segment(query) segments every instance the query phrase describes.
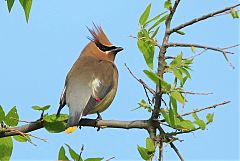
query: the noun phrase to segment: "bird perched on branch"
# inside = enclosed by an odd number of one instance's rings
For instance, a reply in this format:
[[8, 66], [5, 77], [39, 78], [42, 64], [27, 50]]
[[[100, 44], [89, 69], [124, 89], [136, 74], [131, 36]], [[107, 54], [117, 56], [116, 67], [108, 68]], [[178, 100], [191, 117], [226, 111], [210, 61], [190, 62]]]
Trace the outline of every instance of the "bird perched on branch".
[[60, 105], [56, 115], [59, 115], [62, 108], [67, 104], [69, 108], [69, 115], [68, 122], [66, 128], [66, 133], [70, 133], [74, 131], [77, 127], [81, 118], [86, 115], [95, 113], [99, 113], [105, 110], [112, 102], [115, 96], [117, 90], [118, 80], [118, 71], [116, 65], [114, 64], [114, 60], [117, 53], [123, 50], [123, 48], [114, 46], [108, 39], [101, 27], [94, 25], [94, 29], [88, 29], [92, 36], [90, 39], [90, 41], [81, 53], [79, 57], [73, 65], [67, 76], [65, 81], [65, 85], [60, 99]]

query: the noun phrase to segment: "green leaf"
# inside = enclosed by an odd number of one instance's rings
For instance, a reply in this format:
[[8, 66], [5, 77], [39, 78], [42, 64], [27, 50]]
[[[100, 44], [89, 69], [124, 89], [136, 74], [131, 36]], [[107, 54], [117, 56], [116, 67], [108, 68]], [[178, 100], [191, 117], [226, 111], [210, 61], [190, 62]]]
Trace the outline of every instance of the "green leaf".
[[153, 65], [154, 51], [154, 46], [151, 40], [150, 42], [149, 36], [146, 30], [144, 29], [145, 30], [141, 30], [138, 34], [138, 40], [137, 44], [139, 49], [142, 53], [147, 64], [150, 69], [153, 69]]
[[239, 18], [238, 11], [237, 11], [233, 9], [231, 9], [230, 12], [232, 17], [235, 18]]
[[156, 20], [160, 18], [160, 16], [165, 15], [163, 14], [167, 13], [167, 11], [165, 11], [160, 14], [149, 20], [144, 24], [148, 24], [151, 23], [151, 22]]
[[55, 115], [57, 114], [54, 114], [50, 115], [44, 116], [43, 120], [44, 118], [44, 121], [51, 123], [49, 122], [60, 122], [68, 120], [68, 115], [66, 114], [61, 114], [58, 116]]
[[191, 49], [194, 54], [196, 51], [196, 47], [192, 46]]
[[26, 135], [25, 137], [18, 135], [16, 135], [12, 137], [14, 138], [14, 139], [19, 142], [28, 142], [26, 141], [30, 140], [29, 136]]
[[146, 160], [151, 159], [149, 158], [152, 156], [148, 155], [148, 153], [147, 149], [144, 148], [140, 146], [137, 146], [137, 148], [142, 158], [142, 159]]
[[144, 25], [147, 20], [148, 19], [151, 8], [151, 4], [150, 3], [142, 14], [139, 20], [139, 24], [142, 25]]
[[12, 153], [13, 148], [13, 144], [12, 139], [11, 137], [3, 137], [5, 138], [0, 138], [0, 161], [9, 161]]
[[162, 90], [163, 88], [165, 91], [166, 92], [170, 90], [171, 89], [171, 85], [166, 82], [155, 73], [151, 71], [147, 70], [143, 70], [143, 71], [148, 78], [150, 78], [150, 80], [151, 80], [158, 85], [161, 83]]
[[177, 103], [176, 99], [174, 99], [171, 95], [170, 97], [170, 107], [174, 108], [173, 109], [174, 114], [177, 115]]
[[61, 122], [57, 121], [58, 122], [44, 122], [44, 127], [48, 132], [53, 133], [59, 133], [65, 131], [66, 125], [66, 123], [65, 122]]
[[87, 159], [83, 161], [100, 161], [104, 159], [105, 158], [87, 158]]
[[42, 107], [38, 106], [32, 106], [32, 109], [42, 111], [46, 111], [47, 110], [52, 106], [49, 105], [47, 105]]
[[200, 120], [196, 113], [192, 113], [192, 117], [196, 120]]
[[174, 69], [179, 66], [181, 65], [182, 61], [182, 57], [183, 53], [181, 51], [180, 55], [179, 55], [174, 59], [173, 60], [170, 64], [170, 66], [173, 70]]
[[197, 119], [199, 120], [195, 120], [194, 123], [198, 125], [202, 130], [205, 130], [206, 126], [205, 122], [203, 120]]
[[185, 102], [185, 101], [182, 95], [178, 92], [171, 92], [171, 96], [175, 99], [182, 104], [186, 103]]
[[58, 158], [58, 160], [69, 160], [65, 153], [65, 150], [63, 146], [62, 145], [59, 151]]
[[169, 112], [170, 126], [173, 127], [175, 127], [175, 123], [176, 125], [175, 121], [175, 117], [174, 112], [172, 108], [171, 109], [170, 107]]
[[186, 75], [187, 77], [191, 79], [191, 76], [189, 72], [187, 72], [189, 71], [184, 68], [180, 68], [180, 71]]
[[10, 13], [15, 0], [7, 0], [7, 4], [9, 13]]
[[142, 99], [141, 102], [138, 103], [139, 106], [138, 107], [131, 110], [132, 111], [134, 111], [140, 108], [143, 108], [148, 110], [148, 112], [152, 112], [153, 109], [151, 107], [147, 102], [146, 104], [146, 101]]
[[191, 121], [189, 120], [185, 120], [180, 122], [176, 125], [179, 127], [183, 129], [184, 130], [194, 130], [195, 128], [195, 127]]
[[172, 4], [170, 0], [168, 0], [164, 2], [164, 8], [165, 8], [169, 9], [172, 5]]
[[208, 113], [206, 117], [207, 121], [207, 124], [213, 122], [214, 113], [210, 114], [212, 113]]
[[66, 114], [60, 114], [58, 118], [55, 114], [52, 115], [44, 116], [43, 121], [44, 119], [44, 126], [46, 130], [52, 133], [58, 133], [64, 131], [66, 126], [66, 120], [68, 120], [68, 115]]
[[40, 110], [44, 111], [49, 109], [50, 107], [50, 105], [48, 105], [41, 107], [37, 106], [33, 106], [31, 107], [35, 110]]
[[166, 15], [160, 19], [157, 21], [155, 21], [157, 22], [152, 25], [154, 26], [152, 26], [147, 30], [150, 31], [161, 23], [167, 19], [168, 15]]
[[191, 64], [192, 64], [193, 60], [194, 59], [186, 59], [188, 60], [184, 60], [184, 64], [188, 65]]
[[151, 138], [146, 138], [146, 149], [150, 152], [154, 152], [155, 151], [155, 147], [154, 143]]
[[143, 70], [143, 71], [146, 75], [149, 79], [150, 77], [150, 81], [151, 80], [155, 83], [159, 85], [161, 79], [160, 78], [157, 74], [151, 71], [147, 70]]
[[154, 32], [151, 37], [152, 38], [154, 38], [158, 32], [160, 27], [160, 25]]
[[0, 106], [0, 124], [5, 118], [5, 113], [1, 105]]
[[19, 0], [24, 10], [27, 23], [28, 23], [29, 17], [30, 12], [32, 4], [32, 0]]
[[182, 74], [180, 70], [174, 69], [176, 70], [173, 70], [174, 75], [179, 79], [181, 83], [183, 83], [183, 79]]
[[4, 122], [5, 120], [6, 125], [11, 126], [17, 126], [19, 117], [17, 111], [16, 106], [14, 106], [8, 113], [6, 116]]
[[182, 31], [178, 30], [175, 32], [181, 35], [185, 35], [186, 34]]
[[166, 121], [169, 125], [171, 124], [170, 121], [169, 115], [167, 110], [163, 109], [160, 109], [160, 111]]
[[80, 157], [68, 144], [64, 144], [68, 147], [70, 155], [73, 160], [76, 161], [80, 159]]

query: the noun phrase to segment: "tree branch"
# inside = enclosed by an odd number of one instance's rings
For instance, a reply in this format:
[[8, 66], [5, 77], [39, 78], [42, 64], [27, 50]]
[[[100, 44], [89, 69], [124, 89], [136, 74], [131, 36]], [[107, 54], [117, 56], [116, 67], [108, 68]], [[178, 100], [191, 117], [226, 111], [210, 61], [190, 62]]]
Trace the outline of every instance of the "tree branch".
[[[223, 48], [219, 48], [207, 46], [198, 44], [182, 43], [169, 43], [165, 46], [170, 47], [191, 47], [202, 48], [205, 50], [203, 51], [209, 50], [218, 51], [216, 52], [221, 52], [224, 56], [224, 57], [228, 63], [229, 63], [232, 68], [235, 68], [231, 62], [230, 61], [227, 55], [228, 54], [235, 54], [232, 52], [226, 51], [226, 50], [231, 48], [238, 47], [240, 44], [238, 44], [231, 46]], [[200, 55], [199, 53], [198, 55]]]
[[[148, 120], [141, 120], [127, 121], [109, 120], [100, 120], [92, 119], [84, 118], [80, 120], [79, 126], [81, 126], [107, 128], [112, 128], [131, 129], [144, 129], [149, 130], [147, 129], [151, 126], [155, 126], [157, 125], [155, 124], [159, 122], [155, 122], [153, 123], [152, 121]], [[0, 129], [0, 138], [10, 136], [19, 135], [19, 133], [20, 132], [25, 133], [30, 133], [28, 132], [34, 131], [40, 129], [44, 127], [44, 123], [43, 120], [32, 123], [31, 123], [24, 125], [7, 129]], [[18, 131], [20, 131], [19, 132], [15, 132]]]
[[168, 31], [168, 34], [170, 34], [179, 30], [186, 27], [198, 22], [209, 18], [211, 17], [215, 17], [214, 16], [227, 11], [233, 9], [231, 8], [235, 8], [239, 6], [240, 6], [240, 4], [238, 4], [228, 7], [225, 8], [221, 10], [219, 10], [215, 12], [210, 13], [197, 18], [191, 20], [176, 27]]
[[[233, 48], [233, 46], [229, 47], [224, 48], [220, 48], [212, 47], [204, 45], [197, 44], [187, 43], [169, 43], [165, 46], [170, 47], [193, 47], [205, 49], [211, 50], [223, 53], [231, 54], [235, 54], [233, 52], [225, 51], [226, 50], [230, 48]], [[236, 44], [238, 45], [234, 45], [234, 47], [236, 47], [240, 45], [240, 44]]]
[[215, 107], [220, 106], [230, 103], [230, 101], [225, 101], [221, 103], [220, 103], [205, 107], [200, 109], [196, 109], [190, 112], [185, 113], [178, 116], [182, 116], [180, 117], [185, 116], [190, 115], [190, 114], [199, 112], [213, 108], [217, 108]]

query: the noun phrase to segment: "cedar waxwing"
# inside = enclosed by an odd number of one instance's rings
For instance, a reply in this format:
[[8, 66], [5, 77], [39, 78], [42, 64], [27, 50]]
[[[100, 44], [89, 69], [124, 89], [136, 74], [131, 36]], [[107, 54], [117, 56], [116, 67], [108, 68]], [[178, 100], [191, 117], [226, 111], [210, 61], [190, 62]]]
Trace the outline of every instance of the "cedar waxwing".
[[67, 75], [64, 88], [60, 100], [60, 105], [58, 110], [57, 115], [59, 115], [62, 108], [67, 104], [69, 108], [69, 115], [68, 122], [66, 128], [66, 133], [70, 133], [74, 131], [77, 127], [81, 118], [86, 115], [95, 113], [99, 113], [105, 110], [112, 102], [115, 96], [117, 90], [118, 80], [118, 71], [116, 65], [114, 64], [114, 60], [117, 53], [123, 50], [123, 48], [114, 46], [108, 39], [103, 31], [101, 27], [94, 25], [94, 29], [88, 29], [92, 36], [91, 40], [83, 50], [78, 58]]

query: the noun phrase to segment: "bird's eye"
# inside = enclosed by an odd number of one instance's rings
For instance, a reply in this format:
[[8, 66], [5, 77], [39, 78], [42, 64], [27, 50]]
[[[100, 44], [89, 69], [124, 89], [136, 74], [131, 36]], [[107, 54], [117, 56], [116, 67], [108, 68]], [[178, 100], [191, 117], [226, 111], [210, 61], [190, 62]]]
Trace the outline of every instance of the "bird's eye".
[[117, 48], [118, 47], [112, 46], [106, 46], [98, 42], [95, 42], [96, 46], [102, 51], [104, 52], [109, 51], [110, 51]]

